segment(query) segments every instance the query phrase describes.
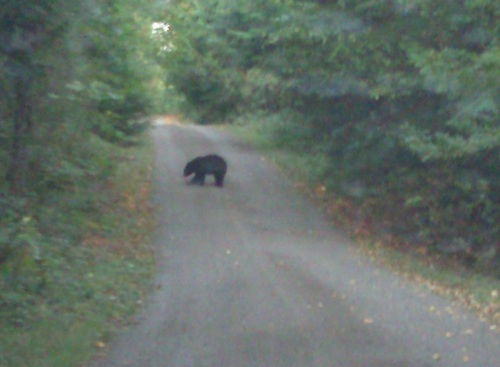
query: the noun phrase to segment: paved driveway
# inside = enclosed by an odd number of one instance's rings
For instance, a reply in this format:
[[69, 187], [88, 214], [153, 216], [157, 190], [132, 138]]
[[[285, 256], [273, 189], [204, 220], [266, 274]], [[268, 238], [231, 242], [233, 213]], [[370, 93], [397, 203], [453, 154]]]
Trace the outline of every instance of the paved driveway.
[[[97, 362], [98, 367], [132, 366], [137, 367], [402, 367], [455, 366], [500, 367], [500, 337], [472, 315], [453, 306], [447, 301], [369, 261], [355, 251], [355, 245], [334, 229], [308, 199], [301, 197], [283, 175], [252, 149], [215, 129], [203, 127], [159, 124], [152, 133], [156, 148], [154, 203], [157, 209], [158, 225], [154, 238], [157, 246], [157, 286], [138, 322], [126, 330], [111, 344], [106, 357]], [[224, 189], [215, 187], [210, 177], [205, 187], [186, 185], [181, 176], [185, 163], [196, 156], [216, 152], [226, 158], [229, 166]]]

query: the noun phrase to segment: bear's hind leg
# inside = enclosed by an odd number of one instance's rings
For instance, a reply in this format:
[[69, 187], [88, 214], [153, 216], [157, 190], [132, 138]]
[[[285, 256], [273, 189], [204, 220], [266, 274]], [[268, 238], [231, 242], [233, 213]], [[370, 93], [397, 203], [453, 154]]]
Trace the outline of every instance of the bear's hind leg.
[[215, 178], [216, 186], [221, 187], [223, 186], [224, 174], [214, 174]]

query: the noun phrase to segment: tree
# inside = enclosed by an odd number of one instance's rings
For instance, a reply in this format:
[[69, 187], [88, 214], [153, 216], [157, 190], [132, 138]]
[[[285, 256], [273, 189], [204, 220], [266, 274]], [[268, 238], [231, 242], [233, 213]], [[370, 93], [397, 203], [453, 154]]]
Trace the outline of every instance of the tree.
[[[499, 233], [494, 223], [500, 219], [499, 179], [496, 167], [500, 164], [499, 89], [500, 54], [498, 48], [500, 4], [493, 0], [463, 0], [457, 1], [411, 0], [394, 2], [390, 0], [318, 1], [276, 1], [251, 3], [242, 0], [237, 2], [221, 1], [195, 2], [178, 0], [168, 12], [170, 52], [164, 53], [169, 80], [185, 98], [188, 109], [197, 113], [201, 120], [230, 121], [238, 116], [259, 111], [288, 117], [284, 121], [271, 117], [265, 119], [282, 133], [270, 135], [281, 141], [284, 136], [302, 143], [289, 141], [286, 145], [317, 152], [328, 162], [321, 175], [331, 187], [341, 191], [353, 181], [362, 183], [362, 197], [378, 198], [389, 213], [396, 207], [403, 208], [404, 213], [398, 213], [393, 230], [407, 229], [400, 235], [419, 238], [440, 251], [495, 254], [495, 239]], [[292, 111], [302, 117], [290, 119], [286, 111]], [[402, 218], [407, 219], [404, 225], [397, 223]], [[390, 193], [392, 200], [381, 200]]]
[[88, 224], [80, 219], [90, 212], [99, 211], [102, 204], [99, 190], [110, 178], [116, 165], [117, 145], [129, 145], [147, 126], [145, 118], [162, 97], [154, 94], [162, 91], [154, 85], [159, 77], [155, 45], [151, 38], [151, 14], [145, 4], [139, 5], [127, 0], [72, 1], [54, 0], [28, 0], [19, 5], [18, 1], [3, 1], [0, 12], [0, 158], [0, 296], [1, 313], [0, 322], [13, 322], [8, 316], [10, 311], [23, 316], [30, 314], [23, 309], [33, 305], [45, 290], [48, 297], [54, 296], [46, 288], [45, 278], [50, 277], [55, 285], [64, 276], [55, 265], [73, 261], [61, 255], [70, 247], [78, 247], [80, 237]]

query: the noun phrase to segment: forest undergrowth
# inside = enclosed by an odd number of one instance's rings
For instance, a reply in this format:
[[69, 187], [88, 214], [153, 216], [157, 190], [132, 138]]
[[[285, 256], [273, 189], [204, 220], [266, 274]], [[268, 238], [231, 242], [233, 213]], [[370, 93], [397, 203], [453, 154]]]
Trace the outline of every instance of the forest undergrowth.
[[[2, 289], [0, 321], [0, 366], [39, 367], [59, 367], [79, 366], [105, 346], [108, 340], [118, 328], [129, 322], [129, 317], [141, 307], [144, 298], [151, 289], [150, 284], [154, 266], [150, 236], [153, 225], [152, 209], [149, 203], [152, 156], [152, 146], [145, 135], [135, 147], [119, 148], [108, 143], [102, 143], [111, 153], [115, 172], [107, 180], [96, 185], [89, 184], [61, 197], [50, 204], [39, 208], [36, 218], [21, 218], [24, 227], [33, 226], [31, 231], [25, 228], [24, 239], [39, 247], [37, 258], [32, 258], [30, 251], [23, 255], [17, 255], [18, 265], [10, 264], [1, 268], [5, 273], [0, 279]], [[43, 228], [40, 234], [35, 227]]]

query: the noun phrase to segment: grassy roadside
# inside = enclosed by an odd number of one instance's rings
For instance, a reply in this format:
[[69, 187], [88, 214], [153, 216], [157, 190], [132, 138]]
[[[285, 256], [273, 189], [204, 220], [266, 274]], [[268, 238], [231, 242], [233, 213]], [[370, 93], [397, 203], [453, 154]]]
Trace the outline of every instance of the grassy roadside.
[[432, 254], [418, 244], [409, 244], [390, 235], [381, 235], [373, 231], [363, 219], [369, 203], [356, 202], [349, 198], [328, 190], [322, 182], [322, 166], [325, 162], [320, 153], [306, 152], [284, 147], [276, 148], [272, 138], [274, 129], [261, 123], [231, 125], [224, 128], [257, 148], [272, 162], [292, 179], [297, 189], [310, 196], [332, 221], [337, 226], [345, 231], [359, 244], [358, 251], [370, 257], [372, 261], [381, 263], [402, 276], [424, 285], [434, 292], [446, 296], [454, 302], [475, 312], [481, 319], [490, 323], [490, 329], [500, 331], [500, 279], [463, 266], [438, 254]]
[[[131, 148], [122, 149], [114, 147], [112, 156], [118, 167], [112, 178], [104, 185], [99, 185], [99, 191], [85, 193], [92, 198], [99, 197], [99, 210], [71, 211], [67, 204], [82, 199], [78, 197], [67, 198], [52, 210], [58, 214], [47, 220], [53, 222], [64, 222], [64, 226], [78, 228], [77, 241], [71, 237], [60, 239], [57, 244], [45, 243], [47, 254], [43, 264], [46, 289], [19, 309], [27, 310], [22, 323], [2, 322], [0, 329], [0, 367], [62, 367], [81, 366], [103, 347], [116, 328], [124, 324], [140, 305], [144, 296], [148, 292], [153, 266], [152, 248], [149, 236], [152, 226], [152, 213], [148, 204], [153, 150], [146, 133], [141, 144]], [[3, 314], [3, 320], [12, 320], [13, 316]], [[58, 221], [61, 216], [66, 220]]]

